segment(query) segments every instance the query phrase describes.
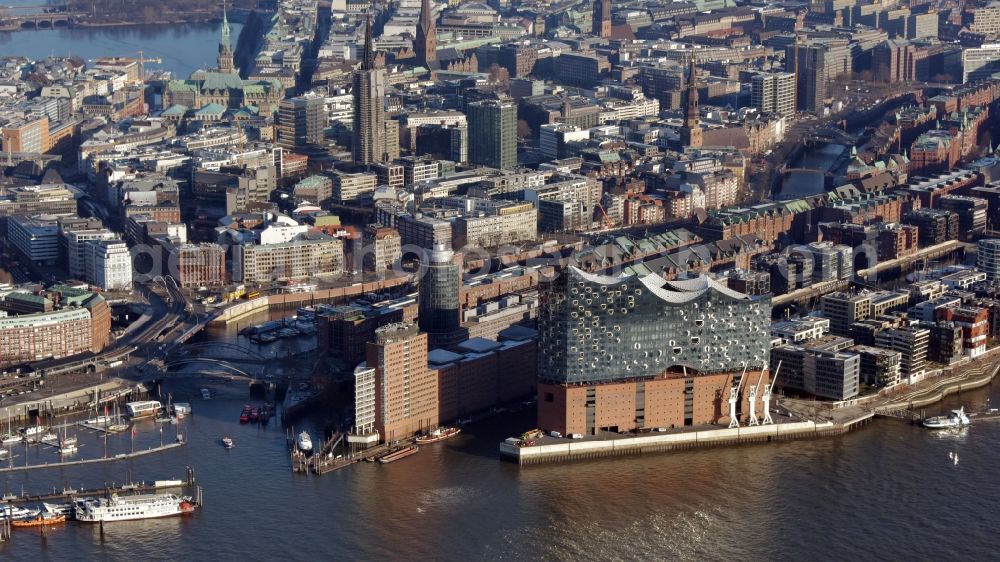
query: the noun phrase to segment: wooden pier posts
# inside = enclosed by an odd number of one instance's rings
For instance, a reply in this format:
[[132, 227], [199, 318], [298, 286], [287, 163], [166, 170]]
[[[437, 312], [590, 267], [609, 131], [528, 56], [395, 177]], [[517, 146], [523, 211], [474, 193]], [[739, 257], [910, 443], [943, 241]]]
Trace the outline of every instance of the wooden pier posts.
[[3, 517], [2, 526], [0, 526], [0, 542], [10, 541], [12, 536], [11, 529], [12, 531], [11, 520], [13, 507], [13, 503], [8, 500], [6, 510]]

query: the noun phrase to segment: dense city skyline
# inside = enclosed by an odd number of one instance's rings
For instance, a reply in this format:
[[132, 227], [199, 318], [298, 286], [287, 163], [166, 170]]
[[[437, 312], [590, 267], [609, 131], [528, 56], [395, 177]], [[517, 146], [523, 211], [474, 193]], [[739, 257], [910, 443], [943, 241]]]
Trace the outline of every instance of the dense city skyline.
[[[121, 485], [93, 481], [74, 491], [76, 476], [173, 462], [206, 463], [210, 487], [225, 464], [206, 451], [238, 455], [242, 444], [285, 472], [364, 478], [362, 460], [387, 465], [396, 479], [420, 461], [450, 472], [456, 450], [520, 468], [481, 477], [528, 483], [537, 464], [604, 463], [611, 471], [652, 453], [651, 462], [705, 447], [717, 456], [737, 445], [816, 439], [838, 445], [861, 427], [881, 440], [889, 417], [977, 440], [967, 427], [998, 415], [984, 391], [1000, 369], [1000, 43], [1000, 1], [915, 0], [791, 2], [727, 0], [590, 2], [269, 0], [157, 8], [80, 2], [0, 8], [0, 94], [0, 467], [10, 507], [0, 509], [0, 550], [19, 547], [18, 527], [100, 523], [178, 515], [212, 526], [194, 465], [183, 480]], [[50, 56], [24, 57], [13, 52], [35, 35], [53, 39]], [[55, 467], [67, 474], [30, 493], [12, 490]], [[375, 535], [377, 518], [359, 520], [357, 531]], [[538, 558], [572, 558], [539, 546]], [[90, 42], [130, 38], [89, 52]], [[355, 499], [345, 510], [377, 508]], [[651, 546], [643, 557], [668, 555]]]

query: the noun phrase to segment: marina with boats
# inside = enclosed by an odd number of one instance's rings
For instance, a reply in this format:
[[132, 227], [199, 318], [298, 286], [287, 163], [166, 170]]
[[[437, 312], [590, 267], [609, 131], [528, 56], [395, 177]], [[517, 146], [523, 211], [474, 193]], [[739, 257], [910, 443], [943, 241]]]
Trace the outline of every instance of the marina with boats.
[[[9, 421], [0, 450], [0, 472], [13, 472], [125, 460], [156, 453], [182, 446], [187, 442], [178, 423], [192, 412], [188, 403], [174, 404], [170, 401], [165, 408], [159, 401], [146, 400], [124, 404], [125, 415], [120, 414], [117, 403], [105, 405], [103, 413], [92, 411], [82, 417], [66, 416], [56, 425], [49, 425], [57, 420], [36, 416], [32, 424], [19, 428]], [[166, 434], [162, 425], [154, 423], [145, 426], [147, 422], [169, 422], [174, 428], [172, 432]], [[158, 443], [150, 443], [149, 435], [158, 437]], [[99, 456], [87, 455], [87, 451], [99, 451]], [[127, 435], [117, 436], [128, 431]]]
[[293, 338], [301, 336], [314, 336], [317, 331], [315, 323], [315, 310], [311, 308], [299, 308], [297, 316], [266, 322], [245, 328], [240, 332], [244, 335], [248, 336], [250, 341], [257, 344], [268, 344], [284, 338]]

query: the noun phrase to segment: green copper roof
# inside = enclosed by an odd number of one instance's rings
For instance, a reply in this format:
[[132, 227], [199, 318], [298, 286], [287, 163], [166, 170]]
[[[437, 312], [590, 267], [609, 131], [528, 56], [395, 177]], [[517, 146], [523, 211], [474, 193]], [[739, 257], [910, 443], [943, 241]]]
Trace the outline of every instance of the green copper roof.
[[179, 104], [172, 105], [161, 113], [161, 116], [168, 117], [176, 116], [181, 117], [186, 114], [189, 108], [186, 106]]
[[224, 114], [227, 109], [226, 107], [220, 104], [216, 103], [210, 103], [197, 110], [195, 114], [199, 117], [209, 115], [220, 115]]
[[186, 80], [170, 80], [167, 85], [167, 89], [172, 92], [177, 92], [177, 93], [186, 91], [192, 93], [197, 92], [197, 84]]
[[213, 72], [205, 72], [202, 76], [202, 80], [201, 89], [214, 91], [230, 89], [241, 89], [245, 82], [236, 74]]

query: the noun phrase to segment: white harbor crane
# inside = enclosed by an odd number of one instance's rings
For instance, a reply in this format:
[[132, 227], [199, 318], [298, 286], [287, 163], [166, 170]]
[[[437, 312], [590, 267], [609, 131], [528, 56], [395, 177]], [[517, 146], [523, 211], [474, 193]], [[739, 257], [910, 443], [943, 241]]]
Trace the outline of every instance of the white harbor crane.
[[746, 373], [747, 365], [745, 364], [740, 380], [736, 387], [731, 387], [730, 390], [729, 404], [730, 408], [730, 420], [729, 428], [738, 428], [740, 425], [736, 409], [737, 403], [739, 399], [739, 392], [743, 385]]
[[759, 423], [756, 414], [756, 399], [763, 377], [764, 372], [767, 367], [765, 363], [761, 371], [756, 385], [749, 387], [749, 395], [748, 397], [749, 405], [748, 426], [757, 426]]
[[764, 425], [773, 424], [770, 405], [772, 389], [780, 373], [781, 361], [779, 361], [775, 371], [774, 376], [769, 383], [764, 386], [762, 399], [763, 407], [763, 419], [762, 424]]

